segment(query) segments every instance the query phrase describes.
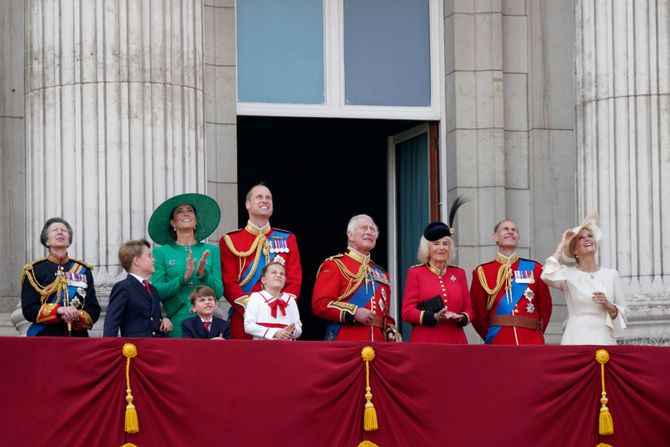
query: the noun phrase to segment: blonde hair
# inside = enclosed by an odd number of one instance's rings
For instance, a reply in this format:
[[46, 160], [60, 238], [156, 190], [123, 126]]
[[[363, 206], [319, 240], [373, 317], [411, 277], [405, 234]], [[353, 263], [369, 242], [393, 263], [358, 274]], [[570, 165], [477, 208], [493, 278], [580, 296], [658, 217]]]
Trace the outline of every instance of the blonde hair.
[[[429, 247], [431, 242], [429, 241], [422, 235], [420, 238], [419, 244], [417, 252], [417, 258], [421, 264], [426, 264], [429, 260], [429, 255], [430, 251]], [[452, 237], [446, 236], [449, 243], [449, 254], [447, 262], [449, 263], [455, 259], [456, 253], [456, 247]]]

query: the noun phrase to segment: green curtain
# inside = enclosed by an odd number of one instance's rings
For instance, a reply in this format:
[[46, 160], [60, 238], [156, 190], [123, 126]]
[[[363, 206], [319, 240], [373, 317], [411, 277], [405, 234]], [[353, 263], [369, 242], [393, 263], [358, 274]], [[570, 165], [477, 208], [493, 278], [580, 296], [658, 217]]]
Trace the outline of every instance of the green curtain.
[[[396, 153], [397, 221], [397, 232], [399, 289], [397, 293], [399, 310], [401, 308], [407, 269], [418, 262], [416, 255], [419, 239], [425, 226], [429, 223], [429, 176], [428, 143], [427, 134], [424, 133], [396, 145]], [[402, 328], [403, 338], [408, 339], [411, 329], [411, 325], [403, 323]]]

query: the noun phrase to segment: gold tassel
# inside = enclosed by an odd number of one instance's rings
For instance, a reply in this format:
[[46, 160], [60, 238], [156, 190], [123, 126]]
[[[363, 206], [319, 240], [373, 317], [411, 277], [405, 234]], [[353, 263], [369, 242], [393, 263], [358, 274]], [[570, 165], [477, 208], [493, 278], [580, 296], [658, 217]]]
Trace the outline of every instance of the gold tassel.
[[126, 367], [126, 383], [127, 387], [126, 392], [126, 398], [127, 404], [125, 412], [125, 432], [131, 434], [135, 434], [139, 432], [139, 425], [137, 412], [133, 402], [133, 398], [131, 390], [129, 374], [131, 358], [137, 357], [137, 349], [135, 345], [130, 343], [124, 344], [122, 349], [123, 355], [127, 358]]
[[132, 443], [126, 443], [121, 446], [122, 447], [138, 447], [138, 446]]
[[378, 445], [370, 441], [366, 440], [365, 440], [360, 443], [359, 443], [357, 447], [379, 447]]
[[602, 389], [600, 403], [601, 401], [601, 405], [599, 419], [599, 435], [610, 435], [614, 434], [613, 420], [610, 412], [607, 406], [608, 400], [605, 388], [605, 372], [604, 365], [608, 362], [610, 357], [608, 351], [599, 348], [596, 353], [596, 361], [601, 365], [601, 383]]
[[377, 413], [371, 400], [372, 396], [370, 384], [369, 371], [369, 363], [375, 358], [375, 351], [371, 346], [367, 346], [362, 349], [361, 354], [363, 361], [365, 361], [366, 369], [366, 391], [365, 396], [366, 400], [364, 412], [364, 431], [373, 431], [378, 429], [378, 424]]
[[613, 447], [612, 445], [605, 443], [600, 443], [595, 447]]

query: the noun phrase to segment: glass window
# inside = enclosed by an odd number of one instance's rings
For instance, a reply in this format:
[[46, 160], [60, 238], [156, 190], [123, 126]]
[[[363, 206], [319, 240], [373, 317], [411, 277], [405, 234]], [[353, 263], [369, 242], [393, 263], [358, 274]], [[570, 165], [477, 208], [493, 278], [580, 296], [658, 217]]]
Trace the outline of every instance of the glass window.
[[344, 41], [345, 103], [352, 105], [406, 106], [430, 106], [430, 53], [429, 0], [344, 0]]
[[282, 103], [295, 104], [321, 104], [325, 103], [324, 81], [323, 2], [319, 0], [238, 0], [236, 4], [237, 13], [238, 83], [238, 98], [240, 102]]

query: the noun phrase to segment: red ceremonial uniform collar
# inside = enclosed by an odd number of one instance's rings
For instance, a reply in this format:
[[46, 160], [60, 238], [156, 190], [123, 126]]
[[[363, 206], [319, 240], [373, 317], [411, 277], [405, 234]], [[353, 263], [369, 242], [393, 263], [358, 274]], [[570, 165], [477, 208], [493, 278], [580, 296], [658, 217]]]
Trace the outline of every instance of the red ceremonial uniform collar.
[[504, 256], [500, 253], [498, 253], [496, 259], [497, 262], [504, 265], [513, 265], [519, 258], [517, 254], [515, 253], [509, 257]]
[[269, 223], [268, 223], [264, 226], [262, 228], [257, 226], [249, 221], [248, 220], [246, 227], [245, 226], [246, 231], [247, 231], [253, 235], [266, 234], [268, 234], [272, 229]]
[[359, 252], [351, 247], [348, 247], [348, 251], [347, 251], [346, 255], [358, 262], [362, 264], [368, 264], [370, 261], [370, 254], [365, 255]]

